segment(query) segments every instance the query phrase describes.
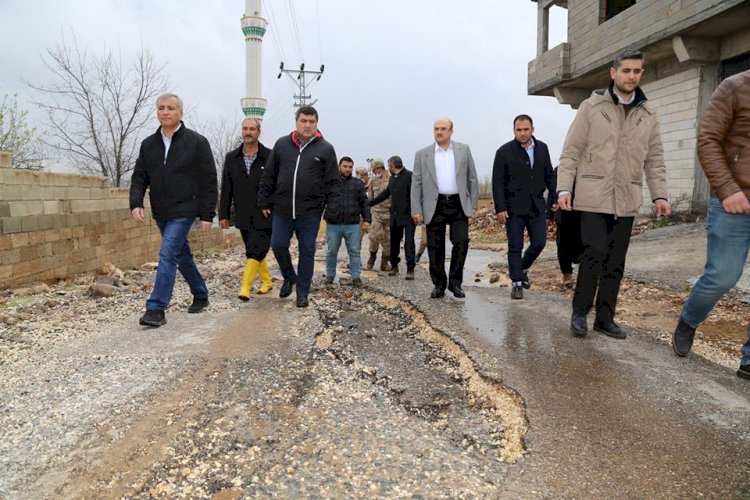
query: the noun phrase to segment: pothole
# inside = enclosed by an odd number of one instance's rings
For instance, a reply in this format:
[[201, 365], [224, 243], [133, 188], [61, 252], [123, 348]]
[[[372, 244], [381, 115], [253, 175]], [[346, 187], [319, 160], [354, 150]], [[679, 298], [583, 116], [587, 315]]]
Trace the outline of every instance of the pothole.
[[316, 340], [316, 347], [330, 352], [343, 363], [354, 367], [361, 376], [386, 389], [390, 398], [411, 413], [432, 423], [436, 430], [470, 453], [496, 456], [504, 462], [513, 463], [523, 456], [525, 449], [524, 441], [528, 426], [523, 403], [519, 396], [499, 382], [481, 374], [465, 350], [445, 333], [433, 327], [422, 312], [404, 300], [382, 293], [338, 287], [321, 288], [316, 304], [325, 327]]

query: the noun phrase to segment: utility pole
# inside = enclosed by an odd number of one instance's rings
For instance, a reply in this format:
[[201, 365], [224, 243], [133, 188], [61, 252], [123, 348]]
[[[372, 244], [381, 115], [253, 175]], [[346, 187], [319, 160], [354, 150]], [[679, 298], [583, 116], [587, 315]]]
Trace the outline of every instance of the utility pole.
[[[308, 103], [312, 96], [307, 93], [307, 88], [315, 81], [319, 81], [323, 74], [325, 65], [321, 65], [319, 71], [309, 70], [305, 70], [305, 64], [301, 63], [299, 70], [284, 69], [284, 62], [280, 62], [280, 71], [277, 77], [279, 80], [285, 73], [298, 87], [298, 93], [293, 96], [295, 99], [294, 107], [299, 107], [307, 105], [314, 105], [318, 99]], [[311, 75], [312, 79], [308, 80], [308, 75]]]

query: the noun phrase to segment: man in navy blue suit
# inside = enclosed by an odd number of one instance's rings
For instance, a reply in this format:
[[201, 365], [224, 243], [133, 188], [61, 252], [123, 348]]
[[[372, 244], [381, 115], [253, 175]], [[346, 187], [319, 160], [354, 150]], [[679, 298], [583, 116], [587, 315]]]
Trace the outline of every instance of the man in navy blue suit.
[[[554, 175], [547, 145], [534, 137], [533, 119], [529, 116], [522, 113], [513, 120], [514, 139], [500, 147], [496, 152], [493, 168], [493, 194], [497, 220], [505, 226], [507, 231], [509, 272], [512, 283], [511, 298], [516, 299], [523, 299], [523, 289], [531, 286], [528, 270], [544, 248], [546, 241], [546, 216], [547, 202], [544, 197], [545, 189], [552, 193], [551, 208], [554, 212], [558, 209], [555, 197]], [[522, 255], [525, 228], [529, 233], [530, 244]]]

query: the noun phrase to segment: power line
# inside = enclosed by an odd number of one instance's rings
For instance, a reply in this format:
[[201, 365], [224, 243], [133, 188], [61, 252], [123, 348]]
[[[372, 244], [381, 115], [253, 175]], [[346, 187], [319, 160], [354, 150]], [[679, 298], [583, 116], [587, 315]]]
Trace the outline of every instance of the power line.
[[320, 19], [320, 15], [319, 0], [316, 0], [316, 11], [317, 27], [319, 44], [320, 58], [321, 63], [325, 62], [324, 61], [322, 45], [322, 39]]
[[298, 55], [301, 61], [305, 60], [303, 51], [303, 47], [299, 27], [297, 22], [293, 4], [292, 0], [288, 0], [287, 5], [288, 9], [288, 13], [289, 19], [294, 41], [295, 40], [298, 51]]

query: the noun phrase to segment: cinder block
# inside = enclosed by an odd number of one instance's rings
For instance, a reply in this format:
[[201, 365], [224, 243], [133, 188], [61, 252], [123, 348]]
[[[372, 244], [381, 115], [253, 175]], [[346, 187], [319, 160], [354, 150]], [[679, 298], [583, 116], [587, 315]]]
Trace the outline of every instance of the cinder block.
[[38, 185], [33, 184], [23, 186], [20, 199], [25, 200], [37, 200], [41, 201], [43, 199], [42, 192], [42, 187]]
[[11, 242], [11, 246], [15, 249], [25, 247], [29, 245], [29, 237], [28, 233], [24, 232], [15, 233], [10, 236]]
[[6, 201], [7, 202], [0, 202], [0, 218], [5, 217], [9, 217], [11, 216], [10, 209], [10, 203]]
[[35, 231], [37, 232], [26, 233], [28, 236], [28, 245], [32, 246], [40, 244], [45, 242], [44, 231]]
[[10, 282], [12, 275], [12, 264], [0, 264], [0, 289], [7, 288], [11, 286]]
[[21, 258], [22, 250], [17, 248], [5, 251], [4, 251], [2, 255], [2, 262], [5, 264], [15, 264], [21, 262]]
[[45, 242], [49, 243], [59, 241], [61, 232], [60, 233], [60, 229], [50, 229], [52, 230], [44, 231], [43, 233], [45, 241]]
[[12, 235], [0, 234], [0, 252], [2, 252], [8, 250], [12, 248]]
[[44, 203], [43, 212], [45, 214], [59, 214], [63, 212], [63, 205], [62, 200], [47, 200], [43, 201], [43, 205]]
[[26, 232], [36, 231], [39, 230], [39, 216], [35, 216], [29, 215], [31, 216], [21, 217], [22, 227], [23, 231]]

